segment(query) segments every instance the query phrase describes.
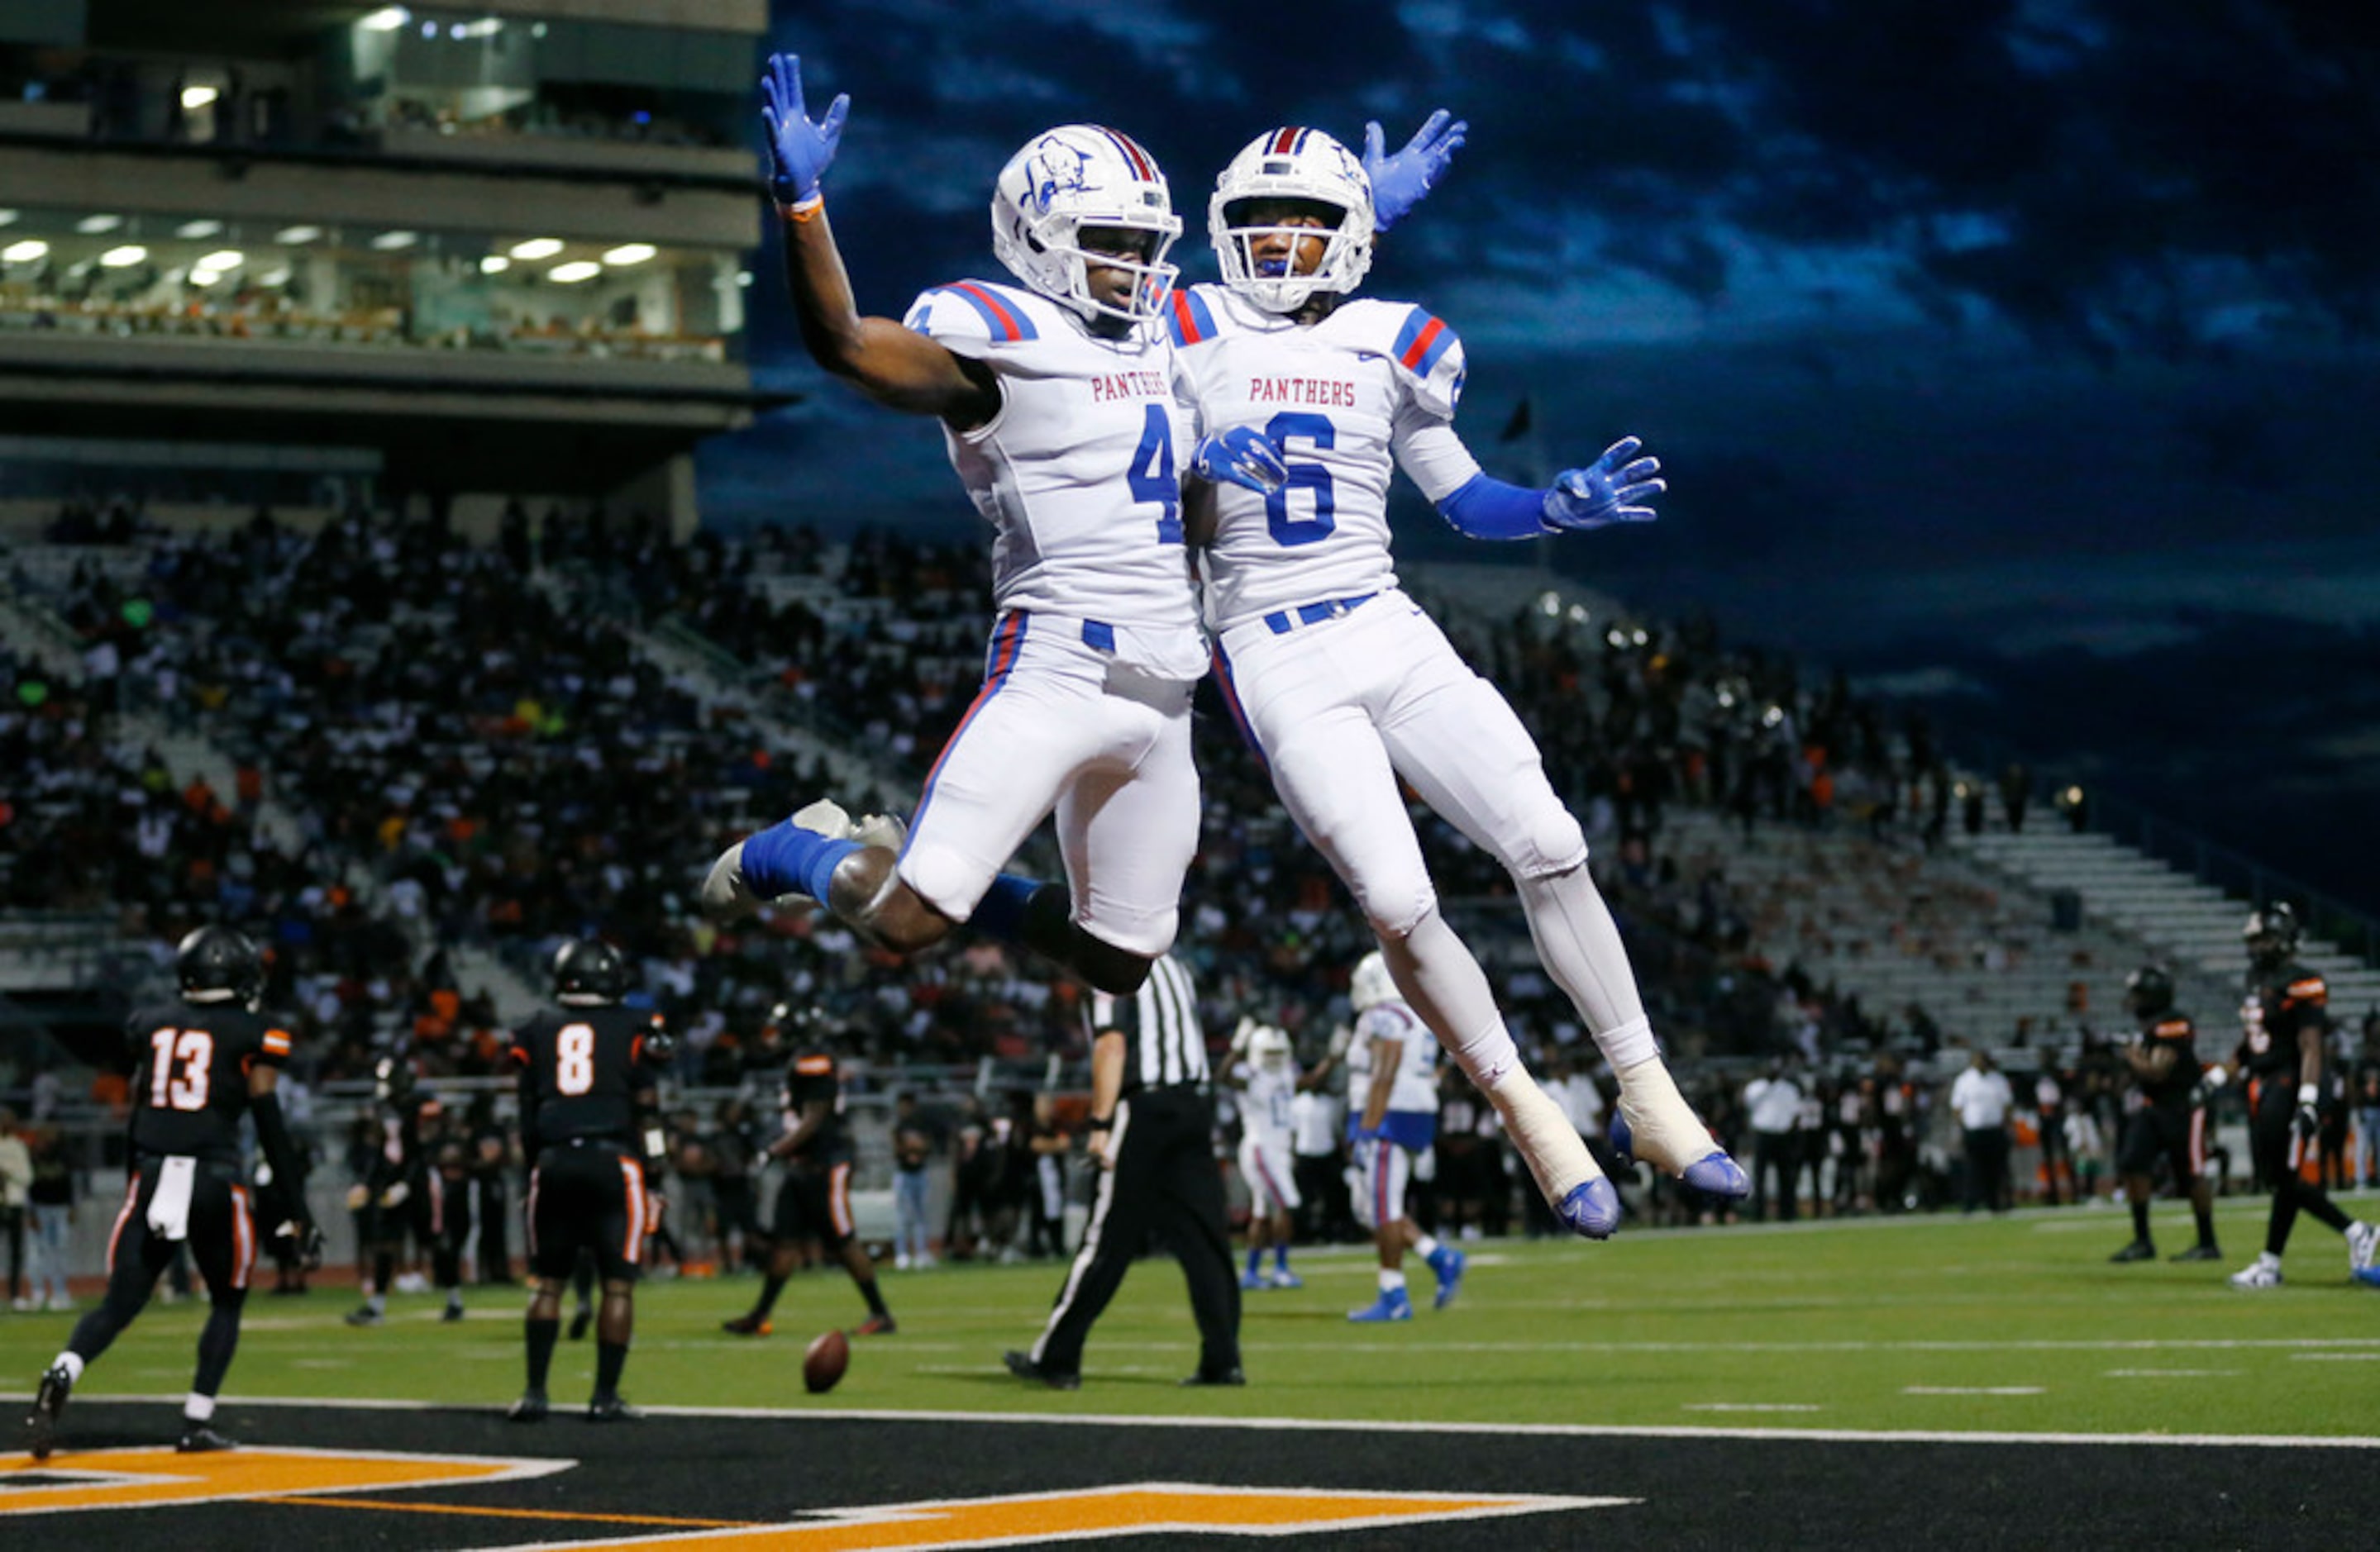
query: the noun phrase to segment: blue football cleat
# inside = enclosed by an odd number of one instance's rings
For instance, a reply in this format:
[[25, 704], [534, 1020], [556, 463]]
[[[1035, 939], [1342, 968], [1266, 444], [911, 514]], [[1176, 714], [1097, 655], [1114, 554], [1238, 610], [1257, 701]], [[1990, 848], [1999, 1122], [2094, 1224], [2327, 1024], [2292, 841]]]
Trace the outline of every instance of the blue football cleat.
[[[1694, 1189], [1726, 1199], [1741, 1199], [1749, 1196], [1751, 1188], [1749, 1176], [1725, 1151], [1714, 1146], [1709, 1153], [1686, 1168], [1679, 1177]], [[1635, 1163], [1633, 1134], [1624, 1117], [1615, 1108], [1608, 1134], [1612, 1148], [1624, 1163]], [[1577, 1231], [1599, 1238], [1583, 1227]]]
[[2380, 1267], [2373, 1267], [2355, 1270], [2350, 1274], [2356, 1281], [2380, 1290]]
[[1263, 1290], [1272, 1285], [1261, 1271], [1244, 1271], [1239, 1280], [1239, 1285], [1243, 1291], [1253, 1291]]
[[1357, 1323], [1382, 1323], [1412, 1320], [1414, 1312], [1408, 1292], [1403, 1288], [1382, 1290], [1373, 1305], [1349, 1313], [1347, 1320]]
[[1623, 1209], [1616, 1188], [1608, 1177], [1599, 1177], [1574, 1187], [1560, 1205], [1557, 1214], [1574, 1233], [1594, 1240], [1606, 1240], [1619, 1228]]
[[1454, 1299], [1467, 1266], [1467, 1258], [1460, 1250], [1442, 1244], [1437, 1254], [1429, 1258], [1429, 1264], [1438, 1279], [1434, 1308], [1442, 1310]]
[[1270, 1276], [1270, 1286], [1277, 1289], [1297, 1289], [1305, 1286], [1302, 1278], [1286, 1267], [1274, 1269]]

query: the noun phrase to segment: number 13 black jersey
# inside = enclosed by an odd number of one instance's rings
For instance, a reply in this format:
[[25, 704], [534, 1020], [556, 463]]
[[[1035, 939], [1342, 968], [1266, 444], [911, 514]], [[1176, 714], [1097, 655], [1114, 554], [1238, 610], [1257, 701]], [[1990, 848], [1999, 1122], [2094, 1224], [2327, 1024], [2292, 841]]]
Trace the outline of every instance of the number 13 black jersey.
[[135, 1011], [126, 1028], [137, 1066], [132, 1081], [131, 1144], [140, 1152], [164, 1156], [187, 1156], [237, 1166], [240, 1161], [238, 1124], [249, 1105], [249, 1073], [255, 1064], [282, 1065], [290, 1054], [292, 1040], [288, 1030], [232, 1002], [210, 1005], [177, 1001]]

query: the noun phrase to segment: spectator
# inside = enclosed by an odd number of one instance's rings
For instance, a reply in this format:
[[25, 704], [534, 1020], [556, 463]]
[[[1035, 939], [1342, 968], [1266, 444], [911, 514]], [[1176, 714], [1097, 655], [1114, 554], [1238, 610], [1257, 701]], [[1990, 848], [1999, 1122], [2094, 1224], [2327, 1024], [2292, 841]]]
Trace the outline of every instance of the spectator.
[[1973, 1054], [1970, 1066], [1953, 1083], [1949, 1101], [1961, 1125], [1964, 1163], [1963, 1210], [1970, 1214], [1984, 1206], [1998, 1214], [2010, 1206], [2008, 1114], [2013, 1104], [2012, 1088], [1988, 1051], [1979, 1048]]
[[8, 1258], [7, 1297], [12, 1307], [22, 1312], [34, 1306], [24, 1291], [24, 1269], [27, 1204], [33, 1175], [32, 1158], [24, 1138], [18, 1133], [15, 1112], [0, 1106], [0, 1238], [6, 1241]]
[[35, 1127], [30, 1141], [31, 1179], [28, 1194], [33, 1228], [34, 1263], [33, 1306], [56, 1313], [75, 1308], [68, 1286], [70, 1229], [74, 1213], [76, 1178], [62, 1134], [55, 1125], [45, 1124]]
[[938, 1149], [936, 1141], [918, 1108], [916, 1094], [905, 1091], [896, 1096], [891, 1130], [894, 1171], [895, 1239], [895, 1269], [923, 1269], [934, 1264], [927, 1231], [929, 1192], [929, 1169]]
[[1803, 1098], [1791, 1064], [1782, 1057], [1772, 1059], [1766, 1073], [1746, 1085], [1742, 1097], [1754, 1135], [1754, 1170], [1750, 1210], [1755, 1220], [1766, 1221], [1771, 1214], [1770, 1182], [1774, 1182], [1776, 1216], [1782, 1221], [1793, 1221], [1797, 1217], [1796, 1187], [1800, 1160], [1799, 1129]]

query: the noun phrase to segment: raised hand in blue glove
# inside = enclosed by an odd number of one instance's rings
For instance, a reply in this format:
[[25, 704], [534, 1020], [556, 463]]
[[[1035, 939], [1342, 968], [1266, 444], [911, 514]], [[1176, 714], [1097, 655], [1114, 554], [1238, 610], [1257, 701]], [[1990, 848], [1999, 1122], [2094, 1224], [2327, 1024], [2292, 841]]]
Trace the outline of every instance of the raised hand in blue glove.
[[1288, 469], [1276, 446], [1253, 427], [1240, 426], [1201, 440], [1195, 451], [1190, 466], [1192, 472], [1213, 482], [1226, 482], [1263, 494], [1271, 494], [1286, 482]]
[[781, 206], [793, 206], [819, 195], [820, 179], [836, 154], [849, 106], [848, 93], [836, 95], [820, 121], [814, 123], [807, 116], [798, 55], [772, 54], [760, 83], [764, 100], [760, 114], [770, 144], [771, 194]]
[[1659, 465], [1657, 457], [1634, 457], [1643, 443], [1632, 435], [1609, 446], [1592, 467], [1563, 471], [1543, 499], [1543, 519], [1549, 528], [1582, 531], [1613, 524], [1653, 521], [1658, 515], [1644, 503], [1666, 490], [1666, 481], [1658, 478]]
[[1419, 203], [1450, 165], [1455, 151], [1464, 143], [1468, 122], [1452, 119], [1448, 109], [1435, 111], [1405, 146], [1393, 156], [1384, 156], [1384, 134], [1378, 121], [1366, 123], [1363, 165], [1372, 186], [1376, 231], [1385, 233]]

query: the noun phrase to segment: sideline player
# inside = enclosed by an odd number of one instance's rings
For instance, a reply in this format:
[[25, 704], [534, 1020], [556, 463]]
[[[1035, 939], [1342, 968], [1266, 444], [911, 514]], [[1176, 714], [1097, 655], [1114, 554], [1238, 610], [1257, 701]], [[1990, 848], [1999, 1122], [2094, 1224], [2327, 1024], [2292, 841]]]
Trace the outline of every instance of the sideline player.
[[[1035, 950], [1104, 990], [1131, 992], [1174, 938], [1181, 882], [1196, 845], [1200, 805], [1189, 743], [1191, 694], [1207, 661], [1182, 542], [1180, 478], [1189, 427], [1172, 399], [1170, 346], [1155, 317], [1175, 273], [1164, 257], [1181, 231], [1161, 171], [1136, 141], [1101, 126], [1064, 125], [1034, 138], [1000, 172], [991, 205], [994, 251], [1023, 286], [966, 279], [923, 293], [902, 321], [860, 315], [819, 189], [843, 131], [849, 99], [839, 96], [818, 123], [807, 117], [797, 56], [771, 57], [762, 112], [794, 308], [812, 359], [878, 404], [941, 419], [952, 465], [995, 533], [994, 627], [982, 689], [930, 770], [905, 842], [892, 826], [863, 834], [828, 802], [735, 843], [713, 866], [702, 899], [713, 915], [737, 915], [791, 892], [819, 900], [873, 941], [904, 953], [933, 944], [962, 920]], [[1053, 809], [1070, 890], [1000, 878], [998, 870]]]
[[1347, 1134], [1360, 1181], [1354, 1202], [1356, 1219], [1373, 1233], [1378, 1262], [1378, 1296], [1372, 1304], [1348, 1314], [1353, 1322], [1409, 1321], [1414, 1315], [1402, 1262], [1408, 1247], [1420, 1255], [1438, 1279], [1434, 1307], [1443, 1309], [1456, 1295], [1468, 1261], [1462, 1252], [1422, 1232], [1405, 1211], [1405, 1197], [1415, 1160], [1434, 1144], [1438, 1114], [1437, 1041], [1427, 1038], [1415, 1012], [1400, 999], [1382, 953], [1376, 950], [1358, 963], [1351, 977], [1351, 1000], [1358, 1018], [1347, 1053], [1350, 1105], [1362, 1096], [1361, 1109], [1351, 1109]]
[[781, 1032], [808, 1034], [787, 1065], [783, 1100], [784, 1132], [756, 1158], [755, 1171], [775, 1159], [787, 1165], [779, 1183], [763, 1286], [751, 1312], [723, 1323], [723, 1329], [741, 1336], [767, 1336], [772, 1329], [771, 1314], [799, 1258], [803, 1241], [814, 1237], [843, 1264], [868, 1306], [869, 1316], [851, 1335], [890, 1335], [898, 1328], [882, 1297], [872, 1259], [855, 1234], [849, 1188], [855, 1151], [845, 1117], [841, 1078], [833, 1053], [815, 1038], [815, 1021], [782, 1002], [771, 1009], [768, 1023]]
[[427, 1253], [436, 1283], [446, 1298], [442, 1319], [452, 1322], [464, 1318], [460, 1282], [460, 1239], [448, 1229], [450, 1194], [434, 1158], [432, 1134], [441, 1111], [435, 1096], [421, 1086], [414, 1061], [402, 1052], [381, 1059], [375, 1065], [375, 1111], [380, 1138], [366, 1179], [349, 1190], [350, 1204], [358, 1206], [358, 1239], [370, 1255], [371, 1272], [363, 1303], [346, 1317], [346, 1324], [361, 1327], [384, 1324], [386, 1303], [408, 1234], [418, 1252]]
[[2297, 962], [2301, 928], [2293, 907], [2277, 903], [2251, 913], [2242, 928], [2250, 961], [2241, 1012], [2243, 1031], [2232, 1065], [2248, 1077], [2252, 1150], [2257, 1172], [2274, 1190], [2265, 1248], [2256, 1260], [2229, 1278], [2232, 1287], [2254, 1291], [2281, 1285], [2281, 1257], [2301, 1210], [2346, 1236], [2351, 1274], [2361, 1279], [2374, 1268], [2380, 1228], [2350, 1219], [2301, 1172], [2318, 1138], [2327, 1019], [2327, 986], [2321, 974]]
[[[1242, 1290], [1298, 1289], [1304, 1282], [1290, 1267], [1289, 1254], [1293, 1235], [1293, 1215], [1304, 1204], [1295, 1178], [1292, 1140], [1293, 1099], [1298, 1092], [1313, 1088], [1328, 1063], [1310, 1075], [1298, 1073], [1289, 1036], [1279, 1027], [1247, 1022], [1233, 1047], [1234, 1062], [1225, 1081], [1239, 1091], [1242, 1134], [1236, 1159], [1250, 1196], [1246, 1264], [1239, 1280]], [[1266, 1247], [1271, 1248], [1275, 1264], [1269, 1275], [1261, 1267]]]
[[2126, 1119], [2117, 1158], [2135, 1231], [2133, 1241], [2109, 1258], [2118, 1264], [2155, 1259], [2156, 1253], [2148, 1224], [2155, 1162], [2166, 1158], [2178, 1182], [2186, 1182], [2198, 1232], [2194, 1246], [2173, 1256], [2177, 1262], [2220, 1260], [2212, 1211], [2212, 1187], [2205, 1175], [2207, 1113], [2202, 1064], [2195, 1056], [2192, 1021], [2174, 1008], [2175, 989], [2170, 973], [2161, 964], [2148, 964], [2135, 970], [2127, 980], [2126, 1005], [2139, 1027], [2124, 1056], [2139, 1090], [2136, 1106]]
[[1245, 147], [1219, 177], [1208, 217], [1224, 282], [1175, 291], [1169, 308], [1184, 393], [1201, 416], [1200, 460], [1248, 477], [1211, 480], [1213, 536], [1201, 553], [1219, 681], [1285, 806], [1359, 901], [1402, 994], [1496, 1109], [1552, 1208], [1573, 1231], [1601, 1239], [1618, 1227], [1621, 1199], [1573, 1128], [1522, 1063], [1482, 968], [1443, 916], [1399, 786], [1401, 779], [1512, 874], [1541, 962], [1570, 999], [1620, 1081], [1615, 1142], [1718, 1196], [1742, 1197], [1750, 1182], [1682, 1097], [1655, 1042], [1620, 935], [1588, 868], [1585, 837], [1548, 781], [1537, 748], [1502, 696], [1462, 660], [1435, 624], [1398, 588], [1385, 502], [1394, 468], [1402, 467], [1455, 529], [1478, 540], [1514, 540], [1651, 519], [1658, 467], [1630, 437], [1541, 491], [1488, 479], [1451, 427], [1465, 372], [1463, 352], [1451, 328], [1415, 305], [1353, 298], [1370, 264], [1376, 222], [1372, 182], [1356, 156], [1322, 131], [1291, 127], [1269, 132]]
[[[177, 1450], [195, 1453], [235, 1448], [212, 1424], [219, 1390], [235, 1354], [257, 1243], [249, 1189], [244, 1182], [238, 1129], [242, 1114], [253, 1117], [259, 1145], [276, 1180], [303, 1180], [277, 1097], [278, 1071], [291, 1054], [291, 1035], [255, 1011], [263, 980], [262, 955], [245, 934], [210, 925], [185, 936], [176, 952], [180, 1000], [138, 1010], [126, 1026], [138, 1063], [131, 1084], [130, 1178], [110, 1242], [107, 1285], [102, 1303], [79, 1318], [68, 1342], [42, 1377], [28, 1425], [28, 1449], [37, 1461], [51, 1455], [60, 1417], [74, 1384], [143, 1310], [160, 1274], [185, 1243], [207, 1285], [212, 1309], [199, 1338], [196, 1374], [184, 1407]], [[292, 1237], [310, 1265], [320, 1264], [321, 1236], [299, 1197], [275, 1232]]]
[[596, 1380], [587, 1414], [591, 1422], [635, 1421], [639, 1415], [618, 1393], [633, 1332], [635, 1284], [652, 1213], [645, 1171], [662, 1156], [666, 1141], [652, 1111], [657, 1072], [667, 1068], [675, 1042], [657, 1015], [620, 1005], [631, 988], [631, 970], [619, 951], [598, 940], [565, 942], [554, 956], [552, 977], [557, 1008], [541, 1010], [516, 1031], [510, 1056], [517, 1067], [523, 1153], [533, 1161], [528, 1200], [530, 1297], [524, 1322], [528, 1388], [507, 1413], [514, 1422], [540, 1423], [548, 1414], [547, 1377], [561, 1329], [561, 1300], [583, 1250], [591, 1254], [602, 1289], [598, 1316]]

